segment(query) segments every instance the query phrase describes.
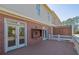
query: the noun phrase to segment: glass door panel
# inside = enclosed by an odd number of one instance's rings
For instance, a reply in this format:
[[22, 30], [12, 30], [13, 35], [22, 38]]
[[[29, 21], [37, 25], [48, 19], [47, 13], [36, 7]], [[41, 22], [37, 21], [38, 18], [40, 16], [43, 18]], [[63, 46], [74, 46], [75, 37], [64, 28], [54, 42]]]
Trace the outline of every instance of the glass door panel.
[[24, 44], [25, 42], [25, 28], [23, 27], [19, 27], [19, 44]]
[[8, 47], [11, 47], [16, 45], [16, 28], [17, 27], [13, 26], [8, 25]]

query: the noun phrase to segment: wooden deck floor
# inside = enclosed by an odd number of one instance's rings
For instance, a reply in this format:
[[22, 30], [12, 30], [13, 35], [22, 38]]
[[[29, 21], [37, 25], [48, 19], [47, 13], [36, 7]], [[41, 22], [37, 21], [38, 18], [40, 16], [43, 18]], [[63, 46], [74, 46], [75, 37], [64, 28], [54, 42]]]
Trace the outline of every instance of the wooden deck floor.
[[77, 55], [76, 51], [74, 49], [74, 44], [70, 42], [61, 41], [49, 40], [45, 40], [47, 41], [43, 41], [36, 45], [22, 48], [18, 49], [15, 50], [7, 53], [9, 55]]

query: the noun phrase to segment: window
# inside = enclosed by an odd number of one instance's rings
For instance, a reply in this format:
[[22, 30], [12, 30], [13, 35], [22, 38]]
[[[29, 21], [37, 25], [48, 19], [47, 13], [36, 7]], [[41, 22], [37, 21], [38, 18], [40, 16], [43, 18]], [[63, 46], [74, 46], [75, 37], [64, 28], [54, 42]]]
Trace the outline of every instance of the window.
[[48, 12], [48, 20], [50, 20], [50, 14]]
[[32, 38], [38, 38], [42, 37], [42, 30], [38, 29], [33, 29], [30, 31], [32, 31], [31, 35], [32, 33]]
[[40, 14], [40, 4], [36, 4], [36, 11], [39, 16]]

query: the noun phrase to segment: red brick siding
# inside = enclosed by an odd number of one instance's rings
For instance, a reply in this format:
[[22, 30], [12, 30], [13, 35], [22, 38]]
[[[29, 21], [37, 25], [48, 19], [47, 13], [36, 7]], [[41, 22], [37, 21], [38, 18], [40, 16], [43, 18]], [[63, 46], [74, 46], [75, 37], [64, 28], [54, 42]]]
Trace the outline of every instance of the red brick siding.
[[42, 37], [34, 38], [32, 38], [31, 28], [32, 29], [39, 29], [43, 30], [42, 27], [43, 29], [43, 25], [36, 23], [31, 22], [27, 22], [28, 26], [27, 25], [28, 37], [28, 45], [33, 45], [40, 42], [42, 39]]
[[[35, 21], [36, 22], [32, 21], [25, 21], [23, 22], [26, 22], [27, 26], [27, 34], [28, 42], [27, 40], [28, 45], [32, 45], [37, 43], [41, 41], [42, 39], [42, 37], [34, 38], [32, 38], [31, 34], [32, 36], [31, 32], [31, 29], [39, 29], [43, 30], [43, 28], [44, 26], [46, 30], [47, 29], [49, 32], [50, 34], [50, 30], [51, 31], [49, 26], [45, 25], [42, 24]], [[22, 19], [17, 20], [19, 19], [16, 18], [7, 16], [3, 16], [5, 17], [13, 19], [20, 21], [23, 21]], [[30, 19], [29, 18], [29, 20], [30, 20]]]
[[[26, 22], [27, 26], [27, 36], [28, 42], [27, 40], [28, 45], [33, 45], [39, 43], [41, 40], [42, 42], [42, 37], [38, 38], [32, 38], [31, 33], [31, 29], [39, 29], [43, 30], [43, 28], [44, 26], [46, 30], [47, 29], [49, 32], [50, 34], [51, 32], [50, 27], [46, 25], [44, 25], [40, 23], [32, 21], [25, 21], [23, 22]], [[6, 16], [6, 18], [10, 18], [15, 20], [22, 21], [24, 20], [22, 19], [20, 19], [8, 16], [2, 15], [0, 17], [0, 54], [4, 54], [4, 20], [3, 20]]]
[[[31, 33], [31, 29], [41, 29], [41, 30], [47, 29], [50, 34], [50, 30], [51, 31], [49, 26], [37, 23], [38, 22], [27, 22], [27, 26], [28, 36], [28, 45], [33, 45], [39, 43], [42, 39], [43, 41], [42, 37], [38, 38], [40, 37], [36, 38], [32, 38]], [[44, 26], [44, 29], [43, 28]], [[43, 35], [42, 34], [42, 36], [43, 36]]]
[[3, 16], [0, 15], [0, 54], [4, 54], [4, 25]]

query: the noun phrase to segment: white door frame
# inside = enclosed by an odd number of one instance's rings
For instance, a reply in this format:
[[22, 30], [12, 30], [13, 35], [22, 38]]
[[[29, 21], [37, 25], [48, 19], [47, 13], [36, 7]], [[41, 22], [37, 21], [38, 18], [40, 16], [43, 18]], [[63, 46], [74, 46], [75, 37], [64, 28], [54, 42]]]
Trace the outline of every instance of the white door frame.
[[[11, 50], [25, 46], [27, 46], [27, 25], [28, 24], [24, 23], [25, 24], [24, 29], [25, 27], [25, 44], [19, 45], [19, 40], [18, 42], [19, 39], [19, 35], [18, 37], [19, 32], [18, 31], [20, 30], [16, 31], [16, 32], [17, 37], [16, 38], [16, 45], [11, 47], [8, 47], [8, 23], [7, 22], [12, 20], [8, 18], [4, 18], [4, 48], [5, 52], [7, 52]], [[18, 29], [18, 26], [16, 26], [16, 30]], [[18, 23], [20, 22], [16, 21], [18, 25]], [[13, 18], [12, 21], [15, 21]], [[18, 34], [17, 35], [17, 33], [18, 33]]]
[[[27, 24], [24, 22], [20, 22], [22, 21], [18, 22], [19, 23], [17, 24], [21, 26], [18, 26], [18, 48], [25, 46], [27, 46], [27, 32], [26, 34], [27, 30]], [[24, 37], [25, 35], [25, 43], [23, 44], [19, 44], [19, 29], [20, 27], [24, 27], [25, 31], [24, 30], [25, 34]], [[25, 24], [24, 25], [24, 26], [20, 24], [21, 23]]]
[[[4, 44], [5, 52], [15, 49], [16, 49], [17, 46], [15, 41], [15, 46], [9, 47], [8, 46], [8, 25], [9, 25], [7, 21], [7, 19], [4, 19]], [[10, 25], [11, 27], [12, 25], [13, 24]], [[15, 25], [13, 25], [13, 26], [14, 26]], [[16, 29], [16, 26], [15, 27]], [[16, 42], [16, 39], [15, 40]]]

